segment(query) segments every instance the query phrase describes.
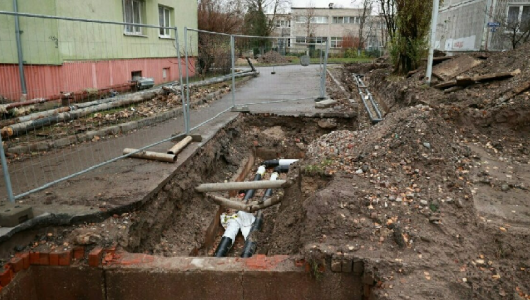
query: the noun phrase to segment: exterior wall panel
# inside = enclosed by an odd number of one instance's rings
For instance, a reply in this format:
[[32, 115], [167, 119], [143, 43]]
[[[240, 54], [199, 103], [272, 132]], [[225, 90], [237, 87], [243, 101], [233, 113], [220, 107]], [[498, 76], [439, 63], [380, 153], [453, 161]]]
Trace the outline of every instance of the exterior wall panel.
[[[114, 85], [126, 83], [131, 80], [131, 71], [141, 71], [143, 77], [153, 77], [156, 85], [179, 79], [177, 58], [147, 58], [140, 59], [101, 61], [65, 62], [62, 66], [44, 65], [33, 65], [25, 66], [26, 78], [28, 89], [27, 99], [44, 98], [64, 92], [75, 92], [90, 89], [102, 89]], [[0, 68], [0, 77], [4, 80], [0, 80], [0, 96], [12, 100], [18, 100], [21, 96], [18, 69], [18, 65], [12, 64], [2, 64]], [[195, 70], [195, 58], [190, 58], [190, 71]], [[163, 69], [168, 69], [165, 80], [163, 76]], [[182, 67], [186, 62], [181, 58]], [[196, 74], [190, 72], [190, 77]]]

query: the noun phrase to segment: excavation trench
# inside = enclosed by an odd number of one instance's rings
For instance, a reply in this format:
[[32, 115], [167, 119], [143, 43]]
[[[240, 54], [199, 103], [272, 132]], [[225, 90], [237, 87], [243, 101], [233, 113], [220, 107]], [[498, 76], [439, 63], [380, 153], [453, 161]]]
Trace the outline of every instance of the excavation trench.
[[[301, 240], [306, 209], [303, 203], [312, 195], [326, 186], [332, 178], [317, 170], [303, 169], [305, 153], [309, 144], [321, 135], [340, 129], [355, 130], [357, 125], [355, 118], [338, 118], [286, 117], [255, 115], [242, 115], [228, 124], [198, 150], [154, 196], [135, 212], [128, 233], [113, 242], [119, 249], [109, 261], [104, 254], [102, 265], [94, 269], [89, 256], [88, 262], [92, 267], [87, 266], [86, 256], [80, 260], [73, 260], [70, 267], [32, 265], [28, 270], [19, 272], [13, 280], [0, 294], [0, 299], [217, 299], [369, 299], [371, 286], [374, 282], [370, 274], [365, 275], [364, 261], [349, 254], [337, 259], [330, 253], [308, 250], [317, 247]], [[245, 242], [240, 232], [226, 257], [220, 258], [212, 257], [224, 231], [220, 223], [221, 213], [235, 213], [217, 205], [203, 193], [194, 190], [199, 185], [205, 183], [252, 181], [261, 162], [278, 158], [292, 158], [300, 160], [291, 166], [288, 173], [281, 173], [278, 179], [290, 181], [291, 186], [274, 191], [283, 193], [282, 203], [262, 210], [264, 221], [262, 230], [256, 233], [257, 250], [251, 258], [239, 259]], [[214, 192], [220, 197], [236, 200], [244, 191]], [[263, 180], [269, 180], [273, 170], [269, 169], [263, 174]], [[257, 189], [253, 199], [260, 199], [265, 191]], [[337, 127], [322, 126], [322, 120]], [[94, 251], [94, 246], [89, 246], [86, 251]]]
[[[170, 257], [181, 256], [212, 256], [224, 230], [220, 221], [221, 214], [231, 215], [237, 212], [215, 204], [205, 193], [195, 192], [195, 187], [203, 183], [252, 181], [259, 166], [262, 161], [281, 158], [304, 159], [306, 147], [315, 139], [333, 130], [320, 125], [324, 119], [320, 118], [270, 116], [266, 118], [260, 115], [247, 115], [239, 118], [224, 128], [195, 155], [183, 168], [153, 199], [142, 208], [137, 221], [131, 226], [126, 247], [131, 252], [146, 253]], [[301, 246], [297, 240], [291, 241], [282, 234], [274, 231], [277, 215], [284, 213], [282, 209], [289, 206], [284, 203], [266, 208], [263, 212], [265, 220], [262, 231], [257, 234], [259, 241], [257, 254], [298, 254]], [[302, 190], [315, 190], [326, 181], [317, 175], [318, 179], [305, 179], [298, 173], [298, 168], [295, 164], [289, 173], [281, 173], [277, 179], [282, 180], [289, 178], [299, 183], [280, 191], [285, 194], [283, 202], [298, 204], [298, 211], [283, 218], [291, 219], [302, 212]], [[239, 258], [245, 241], [240, 232], [227, 256]], [[212, 192], [215, 196], [242, 202], [245, 191]], [[354, 119], [344, 118], [331, 121], [337, 125], [334, 130], [355, 128]], [[274, 168], [268, 168], [263, 176], [263, 180], [269, 180]], [[256, 190], [253, 201], [261, 199], [265, 190]], [[277, 252], [277, 243], [288, 246]]]

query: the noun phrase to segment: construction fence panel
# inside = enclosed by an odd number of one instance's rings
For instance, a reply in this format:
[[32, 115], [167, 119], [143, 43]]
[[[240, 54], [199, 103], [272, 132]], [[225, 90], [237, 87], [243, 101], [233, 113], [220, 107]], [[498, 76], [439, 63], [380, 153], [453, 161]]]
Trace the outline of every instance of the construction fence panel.
[[230, 111], [233, 106], [232, 81], [232, 39], [230, 35], [194, 29], [184, 28], [185, 46], [185, 57], [193, 57], [193, 48], [189, 46], [192, 45], [194, 40], [198, 41], [198, 50], [196, 61], [194, 68], [187, 68], [186, 79], [184, 84], [187, 86], [186, 92], [189, 114], [188, 129], [195, 129], [213, 121], [221, 121], [229, 117], [229, 114], [224, 114]]
[[[262, 37], [235, 35], [235, 65], [236, 69], [254, 68], [259, 74], [259, 80], [251, 83], [247, 86], [236, 86], [236, 105], [256, 105], [251, 109], [258, 112], [275, 110], [274, 102], [303, 101], [309, 106], [314, 106], [314, 101], [325, 97], [325, 82], [320, 79], [325, 78], [324, 59], [326, 55], [326, 41], [312, 41], [300, 43], [293, 37]], [[290, 106], [282, 106], [281, 110], [285, 112], [290, 110]]]
[[[178, 46], [185, 41], [175, 28], [45, 16], [0, 12], [0, 32], [0, 124], [7, 163], [2, 166], [8, 168], [14, 196], [18, 199], [28, 194], [122, 157], [125, 148], [140, 149], [165, 152], [171, 144], [171, 136], [185, 131], [182, 89], [179, 84], [184, 73], [183, 68], [187, 64], [193, 74], [195, 66], [194, 54], [186, 64]], [[0, 198], [5, 199], [9, 194], [4, 180], [0, 184]], [[19, 55], [22, 55], [22, 68], [19, 68]], [[19, 35], [16, 29], [16, 18], [20, 26]]]

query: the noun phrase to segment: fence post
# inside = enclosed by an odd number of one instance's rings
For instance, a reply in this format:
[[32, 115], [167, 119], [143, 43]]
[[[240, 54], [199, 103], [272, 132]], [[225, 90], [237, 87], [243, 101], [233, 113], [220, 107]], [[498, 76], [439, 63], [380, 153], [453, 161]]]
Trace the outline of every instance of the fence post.
[[184, 27], [184, 33], [185, 55], [186, 77], [186, 103], [184, 108], [186, 111], [185, 120], [185, 124], [186, 134], [189, 134], [190, 120], [189, 102], [190, 97], [189, 78], [189, 72], [188, 51], [188, 31], [187, 27]]
[[184, 125], [186, 133], [188, 132], [187, 114], [188, 114], [185, 108], [185, 98], [186, 96], [184, 91], [184, 87], [182, 73], [181, 59], [180, 50], [178, 31], [177, 27], [174, 28], [175, 36], [175, 42], [177, 54], [178, 64], [179, 75], [179, 79], [181, 90], [181, 96], [183, 112], [184, 121]]
[[327, 65], [329, 49], [329, 42], [330, 42], [328, 38], [326, 38], [326, 50], [324, 56], [324, 64], [321, 76], [321, 85], [320, 96], [318, 99], [318, 100], [322, 100], [326, 99], [326, 87]]
[[232, 77], [232, 107], [235, 108], [235, 40], [233, 35], [230, 36], [231, 54], [231, 61], [232, 73], [231, 71]]
[[11, 203], [14, 203], [15, 201], [13, 193], [9, 174], [7, 165], [7, 161], [5, 155], [2, 138], [0, 133], [0, 158], [5, 181], [8, 198]]

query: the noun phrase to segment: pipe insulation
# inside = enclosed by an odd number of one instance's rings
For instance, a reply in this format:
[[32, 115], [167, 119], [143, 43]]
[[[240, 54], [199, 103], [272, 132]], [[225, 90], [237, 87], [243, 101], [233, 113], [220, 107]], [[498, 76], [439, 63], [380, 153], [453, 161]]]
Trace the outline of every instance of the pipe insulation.
[[[253, 257], [251, 256], [256, 252], [257, 246], [257, 240], [256, 233], [262, 230], [264, 219], [262, 210], [259, 210], [256, 215], [255, 220], [252, 227], [246, 240], [240, 257], [245, 258]], [[267, 189], [265, 193], [262, 198], [262, 202], [271, 197], [273, 193], [273, 189]], [[276, 172], [271, 175], [270, 181], [274, 181], [278, 178], [279, 174]]]
[[193, 138], [191, 136], [187, 136], [187, 137], [180, 141], [167, 151], [167, 154], [177, 155], [180, 152], [189, 144], [191, 143]]
[[[257, 170], [256, 174], [254, 178], [254, 181], [260, 181], [266, 170], [265, 166], [263, 165], [262, 165], [258, 167], [258, 172]], [[254, 196], [255, 192], [255, 189], [249, 189], [245, 194], [243, 201], [246, 203], [248, 203], [250, 199]]]
[[292, 164], [293, 163], [298, 161], [298, 159], [278, 159], [274, 160], [267, 160], [262, 162], [262, 163], [265, 167], [270, 168], [280, 166], [288, 166]]
[[198, 192], [212, 192], [223, 191], [238, 190], [261, 189], [266, 189], [270, 188], [275, 189], [282, 188], [286, 188], [292, 185], [294, 182], [290, 180], [289, 181], [283, 180], [277, 180], [275, 181], [260, 181], [256, 182], [252, 181], [248, 182], [238, 182], [216, 183], [207, 183], [199, 185], [194, 189]]
[[128, 155], [126, 154], [134, 153], [128, 157], [140, 158], [144, 159], [155, 160], [164, 162], [168, 162], [172, 163], [176, 161], [176, 156], [174, 155], [149, 151], [141, 151], [137, 152], [139, 150], [130, 148], [125, 148], [123, 151], [123, 155]]
[[[253, 214], [240, 210], [236, 215], [229, 217], [230, 219], [227, 224], [225, 232], [218, 247], [215, 252], [215, 257], [222, 257], [226, 256], [233, 244], [235, 237], [240, 229], [245, 239], [246, 239], [250, 231], [255, 218]], [[259, 166], [255, 176], [254, 181], [260, 181], [266, 170], [264, 166]], [[253, 197], [255, 189], [249, 189], [245, 194], [244, 201], [248, 204], [249, 199]], [[225, 203], [230, 202], [235, 202], [232, 204], [242, 205], [246, 206], [246, 204], [238, 202], [231, 201], [227, 199], [222, 199]], [[224, 218], [227, 218], [224, 213], [221, 217], [221, 224], [223, 224]], [[238, 224], [236, 226], [232, 220], [232, 219]]]

